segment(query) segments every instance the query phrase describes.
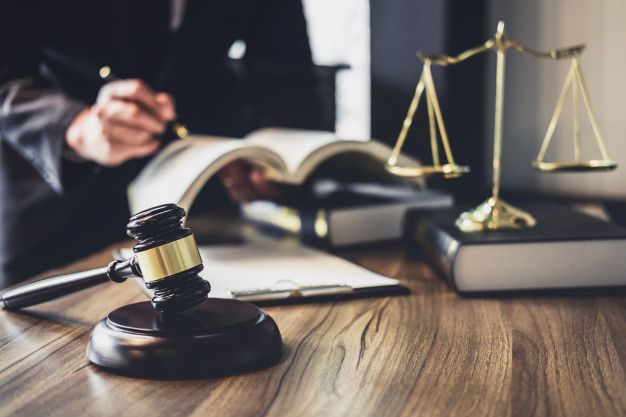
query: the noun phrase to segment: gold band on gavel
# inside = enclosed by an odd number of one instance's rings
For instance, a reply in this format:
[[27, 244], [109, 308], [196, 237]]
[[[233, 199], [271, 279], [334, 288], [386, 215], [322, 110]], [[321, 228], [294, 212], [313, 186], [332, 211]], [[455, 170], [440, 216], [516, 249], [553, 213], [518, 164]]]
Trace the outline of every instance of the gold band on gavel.
[[185, 237], [166, 244], [143, 251], [136, 254], [136, 258], [145, 282], [149, 282], [161, 279], [192, 268], [202, 264], [202, 262], [195, 239], [193, 235]]

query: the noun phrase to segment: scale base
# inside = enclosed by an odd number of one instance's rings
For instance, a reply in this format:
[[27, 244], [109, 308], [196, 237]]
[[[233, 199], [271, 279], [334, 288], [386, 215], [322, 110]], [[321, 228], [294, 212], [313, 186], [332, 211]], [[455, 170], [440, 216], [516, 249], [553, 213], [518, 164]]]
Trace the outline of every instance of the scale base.
[[464, 232], [477, 232], [489, 230], [512, 229], [524, 229], [534, 227], [537, 222], [532, 215], [512, 206], [500, 199], [491, 197], [474, 209], [463, 213], [458, 217], [455, 223], [458, 229]]
[[112, 372], [142, 377], [163, 378], [197, 377], [230, 374], [267, 367], [277, 362], [282, 352], [282, 339], [278, 328], [273, 319], [254, 305], [236, 300], [208, 299], [204, 302], [186, 311], [164, 315], [153, 308], [150, 302], [135, 303], [114, 310], [93, 328], [87, 349], [87, 358], [96, 365]]

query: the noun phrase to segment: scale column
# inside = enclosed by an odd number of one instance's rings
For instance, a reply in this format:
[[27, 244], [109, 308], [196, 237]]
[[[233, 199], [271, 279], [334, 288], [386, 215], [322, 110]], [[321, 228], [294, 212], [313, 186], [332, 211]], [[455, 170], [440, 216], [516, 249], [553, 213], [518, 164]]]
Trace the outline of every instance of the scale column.
[[492, 194], [493, 199], [497, 201], [499, 199], [501, 170], [502, 138], [503, 113], [504, 99], [504, 84], [505, 62], [505, 51], [501, 41], [504, 34], [503, 22], [500, 22], [497, 29], [496, 38], [497, 57], [496, 70], [495, 103], [494, 128], [493, 169]]
[[492, 163], [493, 168], [492, 189], [492, 196], [475, 208], [460, 215], [455, 222], [457, 228], [464, 232], [478, 232], [486, 230], [511, 229], [521, 229], [535, 226], [536, 222], [532, 215], [512, 206], [500, 199], [501, 167], [503, 132], [503, 115], [504, 101], [505, 55], [507, 49], [511, 47], [511, 41], [505, 37], [504, 22], [499, 21], [495, 38], [490, 48], [497, 51], [495, 97], [495, 101], [493, 158]]

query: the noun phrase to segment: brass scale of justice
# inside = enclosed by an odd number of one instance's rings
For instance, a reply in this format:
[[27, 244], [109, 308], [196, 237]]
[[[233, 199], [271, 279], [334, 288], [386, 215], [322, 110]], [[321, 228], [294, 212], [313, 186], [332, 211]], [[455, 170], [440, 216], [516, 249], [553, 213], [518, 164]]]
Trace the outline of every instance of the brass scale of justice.
[[[497, 53], [495, 89], [495, 105], [492, 195], [475, 209], [462, 213], [454, 223], [462, 232], [474, 232], [504, 229], [523, 229], [535, 226], [536, 221], [532, 215], [508, 204], [500, 198], [501, 159], [504, 94], [505, 55], [509, 48], [536, 57], [556, 60], [571, 59], [571, 64], [542, 144], [536, 158], [532, 163], [533, 167], [542, 172], [568, 172], [609, 171], [617, 168], [617, 163], [609, 158], [605, 142], [598, 125], [597, 118], [591, 104], [587, 86], [580, 67], [579, 58], [586, 45], [576, 45], [571, 47], [544, 52], [534, 50], [507, 36], [504, 30], [504, 22], [500, 21], [494, 38], [488, 40], [482, 45], [463, 52], [456, 56], [432, 55], [418, 52], [418, 58], [424, 63], [423, 70], [395, 145], [386, 164], [386, 170], [395, 175], [405, 177], [424, 177], [434, 175], [440, 175], [447, 179], [459, 177], [469, 172], [470, 167], [456, 164], [452, 153], [436, 93], [431, 70], [432, 65], [446, 66], [458, 64], [480, 54], [493, 50]], [[431, 149], [433, 166], [398, 166], [398, 159], [423, 92], [426, 96]], [[572, 89], [574, 161], [548, 162], [544, 159], [556, 128], [568, 94]], [[581, 160], [581, 153], [579, 99], [581, 93], [602, 159], [596, 160]], [[447, 162], [442, 164], [440, 160], [437, 139], [438, 130]]]

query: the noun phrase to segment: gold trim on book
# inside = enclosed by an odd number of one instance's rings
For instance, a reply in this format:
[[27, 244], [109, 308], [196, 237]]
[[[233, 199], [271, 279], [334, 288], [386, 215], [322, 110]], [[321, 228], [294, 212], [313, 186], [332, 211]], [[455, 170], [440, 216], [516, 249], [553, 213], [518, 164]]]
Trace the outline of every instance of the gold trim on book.
[[300, 212], [293, 208], [281, 206], [276, 212], [272, 210], [267, 212], [254, 213], [250, 218], [255, 222], [266, 223], [292, 234], [299, 234], [302, 230], [302, 224]]
[[317, 236], [322, 239], [327, 238], [329, 230], [326, 212], [323, 210], [318, 210], [315, 220], [314, 225], [314, 229]]
[[202, 264], [202, 260], [200, 256], [196, 241], [193, 234], [163, 245], [140, 252], [135, 255], [145, 283], [161, 279], [187, 270]]

